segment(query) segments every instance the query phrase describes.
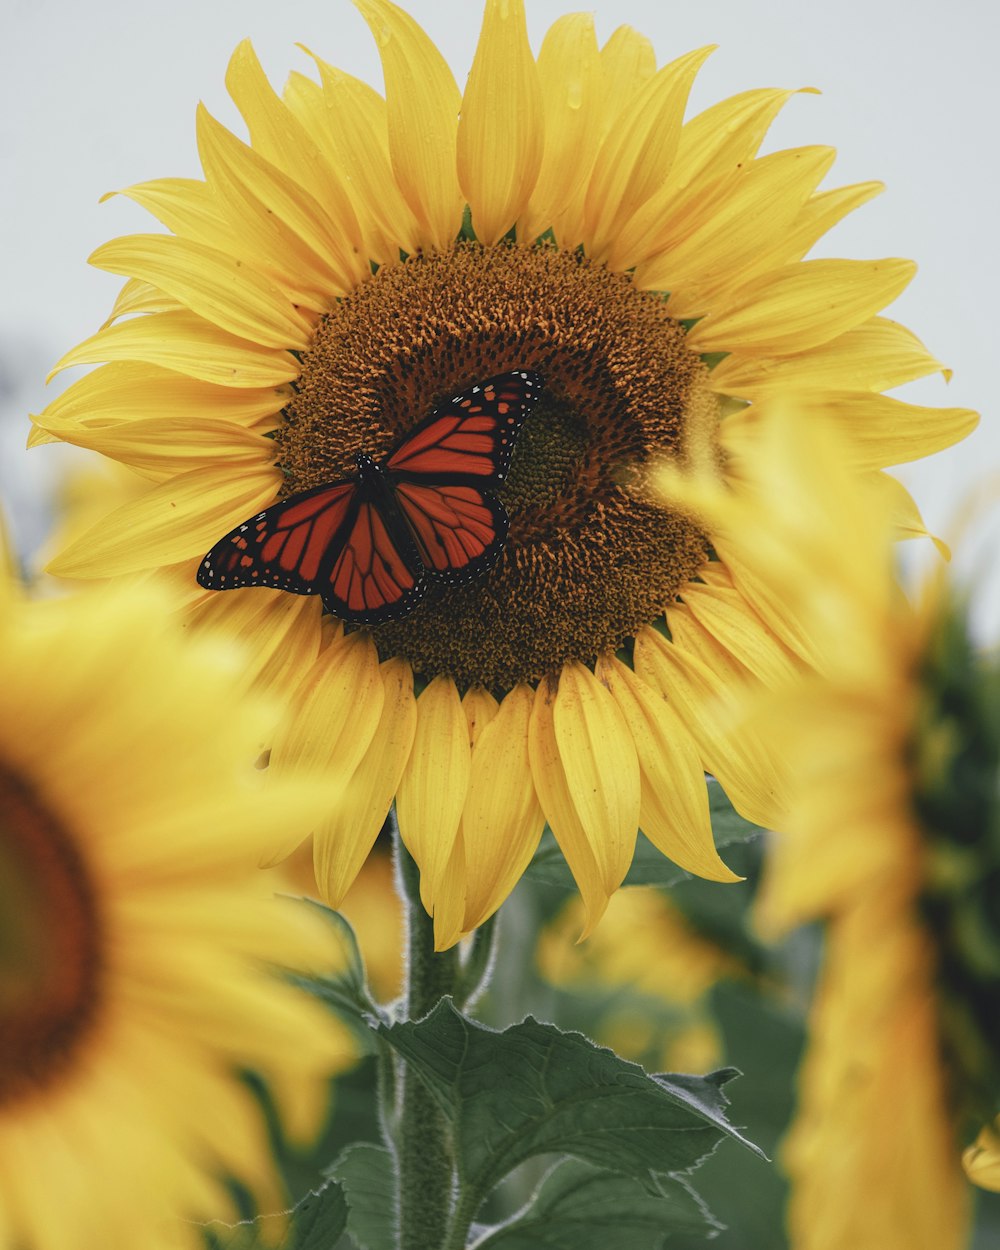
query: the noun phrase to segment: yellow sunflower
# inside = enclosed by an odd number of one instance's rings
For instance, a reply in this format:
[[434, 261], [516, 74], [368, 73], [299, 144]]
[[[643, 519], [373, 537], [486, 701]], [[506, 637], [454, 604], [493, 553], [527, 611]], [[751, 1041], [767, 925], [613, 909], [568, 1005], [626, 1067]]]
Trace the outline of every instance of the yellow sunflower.
[[[818, 920], [826, 921], [825, 952], [810, 1023], [810, 1042], [800, 1075], [799, 1108], [782, 1155], [792, 1182], [789, 1231], [796, 1249], [958, 1250], [967, 1236], [967, 1195], [961, 1165], [961, 1137], [995, 1115], [1000, 1104], [1000, 928], [997, 918], [1000, 734], [1000, 671], [971, 651], [962, 612], [941, 575], [932, 579], [914, 608], [892, 577], [891, 502], [882, 492], [864, 489], [848, 468], [853, 451], [821, 418], [807, 423], [776, 412], [762, 421], [758, 443], [741, 458], [742, 485], [725, 489], [716, 479], [668, 480], [671, 497], [696, 508], [710, 531], [739, 554], [792, 626], [812, 640], [817, 670], [797, 684], [757, 696], [748, 729], [779, 750], [795, 780], [785, 836], [775, 838], [760, 906], [759, 922], [771, 932]], [[988, 1186], [995, 1175], [996, 1136], [986, 1132], [966, 1157], [968, 1172]]]
[[[249, 677], [285, 694], [287, 714], [273, 736], [271, 767], [279, 773], [303, 760], [326, 765], [342, 797], [315, 831], [316, 875], [326, 899], [336, 905], [359, 870], [395, 797], [401, 836], [420, 866], [422, 895], [444, 947], [488, 918], [520, 877], [548, 821], [578, 883], [590, 930], [629, 867], [638, 827], [684, 869], [718, 881], [734, 878], [713, 848], [702, 769], [715, 773], [741, 812], [765, 825], [780, 811], [779, 784], [764, 753], [721, 732], [713, 702], [734, 684], [784, 675], [803, 646], [774, 613], [749, 605], [746, 575], [684, 513], [664, 507], [645, 485], [649, 465], [689, 444], [728, 446], [785, 389], [816, 391], [856, 440], [857, 467], [870, 474], [959, 440], [976, 422], [970, 411], [913, 407], [879, 392], [941, 367], [908, 330], [877, 315], [911, 280], [911, 262], [802, 259], [830, 227], [881, 189], [874, 183], [817, 191], [835, 153], [818, 145], [757, 156], [767, 128], [794, 91], [767, 88], [738, 94], [685, 121], [686, 99], [708, 47], [658, 67], [649, 41], [623, 26], [599, 49], [590, 14], [560, 17], [533, 55], [520, 0], [490, 0], [464, 95], [438, 50], [412, 18], [387, 0], [358, 0], [382, 56], [386, 95], [314, 56], [314, 77], [294, 72], [278, 96], [247, 42], [233, 56], [226, 83], [250, 133], [246, 144], [200, 108], [196, 127], [205, 180], [161, 179], [126, 190], [172, 232], [124, 237], [99, 248], [91, 262], [128, 278], [106, 327], [64, 356], [55, 368], [103, 362], [36, 417], [37, 439], [61, 437], [128, 463], [149, 478], [149, 491], [70, 545], [51, 567], [63, 576], [96, 577], [167, 566], [189, 595], [191, 619], [221, 621], [256, 649]], [[199, 561], [223, 535], [277, 500], [352, 473], [358, 453], [379, 458], [444, 397], [507, 370], [537, 371], [545, 387], [518, 439], [501, 498], [511, 523], [497, 566], [463, 586], [433, 586], [410, 614], [369, 629], [341, 629], [312, 597], [256, 588], [203, 593], [194, 584]], [[903, 491], [897, 500], [900, 530], [921, 532], [920, 517]]]
[[325, 1110], [326, 1079], [353, 1057], [347, 1034], [319, 1005], [281, 980], [273, 965], [328, 972], [335, 952], [325, 927], [300, 904], [267, 896], [254, 857], [288, 824], [309, 827], [318, 797], [295, 782], [263, 795], [247, 761], [267, 718], [235, 697], [236, 682], [225, 650], [165, 632], [167, 605], [160, 596], [100, 588], [67, 600], [27, 603], [4, 576], [0, 596], [0, 1245], [41, 1250], [76, 1250], [142, 1244], [155, 1250], [204, 1244], [197, 1223], [233, 1209], [225, 1176], [237, 1177], [273, 1208], [287, 1203], [273, 1176], [267, 1132], [238, 1069], [261, 1071], [272, 1082], [292, 1134], [308, 1138]]

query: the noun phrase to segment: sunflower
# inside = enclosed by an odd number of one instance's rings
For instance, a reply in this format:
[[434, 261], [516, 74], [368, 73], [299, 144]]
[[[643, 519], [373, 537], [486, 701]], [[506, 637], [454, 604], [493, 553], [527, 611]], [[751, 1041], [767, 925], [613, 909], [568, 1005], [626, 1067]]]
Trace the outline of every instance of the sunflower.
[[[741, 457], [742, 485], [734, 490], [703, 478], [684, 483], [669, 475], [670, 496], [695, 508], [711, 532], [733, 546], [795, 627], [812, 639], [817, 670], [788, 687], [757, 695], [747, 731], [765, 737], [795, 777], [785, 838], [775, 838], [760, 905], [759, 922], [771, 933], [816, 920], [825, 921], [825, 952], [811, 1017], [809, 1047], [801, 1070], [798, 1112], [782, 1153], [792, 1185], [790, 1232], [796, 1250], [838, 1250], [846, 1246], [878, 1246], [880, 1250], [956, 1250], [966, 1242], [967, 1196], [961, 1164], [961, 1139], [995, 1116], [1000, 1104], [1000, 927], [997, 916], [1000, 738], [1000, 669], [971, 650], [962, 606], [941, 575], [932, 578], [915, 607], [902, 595], [892, 575], [891, 500], [851, 476], [851, 448], [821, 419], [806, 423], [775, 412], [763, 422], [758, 447]], [[969, 1174], [989, 1186], [995, 1165], [996, 1136], [988, 1131], [965, 1153]]]
[[161, 624], [169, 605], [153, 593], [102, 588], [65, 600], [28, 603], [6, 578], [0, 588], [0, 1141], [0, 1244], [34, 1250], [83, 1250], [100, 1246], [201, 1247], [199, 1221], [233, 1209], [227, 1175], [249, 1185], [262, 1203], [287, 1205], [276, 1184], [264, 1120], [237, 1070], [259, 1071], [273, 1084], [290, 1133], [310, 1139], [325, 1108], [327, 1077], [354, 1058], [346, 1032], [320, 1006], [275, 975], [274, 965], [328, 972], [335, 953], [326, 931], [305, 908], [262, 889], [254, 854], [289, 823], [309, 827], [318, 796], [294, 782], [263, 796], [247, 761], [267, 718], [238, 700], [227, 649], [185, 640]]
[[[97, 249], [91, 263], [127, 278], [107, 324], [55, 366], [102, 363], [36, 417], [36, 440], [64, 438], [128, 463], [149, 479], [149, 491], [70, 545], [51, 566], [63, 576], [94, 577], [166, 567], [189, 594], [191, 620], [221, 621], [256, 649], [250, 677], [281, 693], [288, 713], [275, 731], [270, 766], [279, 773], [305, 759], [326, 766], [341, 798], [315, 832], [316, 874], [325, 898], [336, 906], [367, 855], [393, 800], [442, 947], [481, 924], [511, 891], [548, 821], [577, 881], [591, 930], [629, 867], [638, 827], [684, 869], [714, 880], [733, 880], [713, 845], [702, 770], [711, 770], [747, 817], [768, 825], [782, 808], [772, 762], [750, 743], [732, 743], [715, 708], [733, 686], [784, 675], [804, 645], [769, 607], [750, 604], [744, 569], [711, 546], [702, 528], [648, 490], [648, 467], [690, 445], [726, 449], [788, 388], [816, 392], [855, 439], [859, 472], [922, 456], [962, 438], [976, 422], [970, 411], [913, 407], [880, 392], [942, 367], [907, 329], [877, 315], [911, 280], [910, 261], [802, 259], [828, 228], [881, 189], [874, 183], [817, 191], [835, 153], [817, 145], [757, 156], [768, 126], [795, 91], [762, 88], [729, 98], [685, 122], [687, 96], [710, 47], [658, 67], [649, 41], [623, 26], [599, 49], [589, 14], [558, 18], [533, 56], [521, 0], [490, 0], [465, 93], [416, 21], [387, 0], [357, 0], [381, 53], [386, 95], [314, 56], [315, 75], [293, 73], [279, 97], [247, 42], [232, 57], [226, 83], [250, 133], [246, 144], [199, 108], [196, 132], [205, 178], [146, 181], [123, 192], [158, 217], [170, 233], [124, 237]], [[346, 476], [359, 453], [379, 458], [444, 397], [512, 369], [538, 372], [545, 386], [518, 439], [501, 497], [511, 528], [494, 569], [462, 585], [432, 587], [410, 614], [369, 629], [341, 628], [314, 598], [259, 588], [202, 594], [194, 584], [199, 561], [223, 535], [277, 500]], [[896, 501], [901, 532], [922, 532], [913, 502], [901, 491]]]

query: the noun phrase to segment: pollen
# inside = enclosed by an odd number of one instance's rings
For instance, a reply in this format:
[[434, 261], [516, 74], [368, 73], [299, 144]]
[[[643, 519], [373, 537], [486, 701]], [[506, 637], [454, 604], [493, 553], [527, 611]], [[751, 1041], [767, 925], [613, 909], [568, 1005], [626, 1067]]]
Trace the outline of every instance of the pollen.
[[358, 453], [380, 458], [440, 401], [504, 371], [530, 368], [543, 376], [545, 388], [517, 439], [507, 480], [497, 493], [511, 520], [501, 560], [479, 578], [457, 587], [433, 583], [412, 614], [372, 629], [381, 655], [402, 655], [426, 679], [447, 672], [463, 687], [479, 684], [499, 692], [520, 681], [536, 681], [573, 658], [591, 664], [601, 650], [621, 647], [643, 625], [658, 617], [708, 556], [705, 538], [689, 519], [663, 506], [645, 486], [649, 467], [664, 458], [681, 456], [689, 440], [717, 424], [716, 402], [706, 386], [707, 370], [659, 295], [636, 290], [629, 276], [555, 248], [461, 244], [444, 253], [416, 256], [380, 271], [342, 301], [321, 323], [276, 440], [289, 495], [351, 474]]

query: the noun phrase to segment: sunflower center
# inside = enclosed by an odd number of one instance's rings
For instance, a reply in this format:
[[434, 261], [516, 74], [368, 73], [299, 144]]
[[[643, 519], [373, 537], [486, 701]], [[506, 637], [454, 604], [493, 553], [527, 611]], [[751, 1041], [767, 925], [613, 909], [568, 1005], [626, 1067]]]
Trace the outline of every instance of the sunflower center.
[[425, 599], [407, 617], [374, 628], [380, 653], [403, 656], [426, 678], [447, 672], [463, 687], [479, 683], [498, 692], [556, 671], [570, 658], [592, 663], [601, 650], [619, 647], [662, 611], [707, 557], [706, 541], [690, 520], [662, 506], [646, 485], [649, 466], [659, 458], [679, 455], [691, 435], [710, 439], [718, 415], [703, 363], [687, 347], [683, 326], [667, 315], [661, 296], [636, 290], [629, 277], [555, 248], [458, 244], [451, 250], [383, 267], [321, 322], [277, 441], [290, 494], [351, 473], [357, 452], [379, 457], [444, 398], [500, 372], [527, 368], [542, 374], [545, 389], [518, 437], [507, 481], [498, 492], [511, 521], [502, 558], [492, 570], [464, 586], [431, 585]]
[[0, 1021], [0, 1108], [57, 1079], [68, 1065], [93, 1016], [98, 997], [100, 928], [91, 884], [71, 838], [23, 780], [0, 764]]

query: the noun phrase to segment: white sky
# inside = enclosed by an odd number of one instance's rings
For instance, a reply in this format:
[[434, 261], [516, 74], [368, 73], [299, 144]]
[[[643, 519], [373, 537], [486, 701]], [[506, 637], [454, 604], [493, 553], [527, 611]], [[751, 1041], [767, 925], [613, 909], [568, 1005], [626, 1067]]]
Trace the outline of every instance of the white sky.
[[[984, 413], [981, 428], [961, 446], [901, 472], [933, 529], [946, 534], [955, 509], [987, 476], [1000, 474], [1000, 444], [992, 385], [992, 363], [1000, 353], [996, 294], [1000, 287], [1000, 224], [995, 61], [1000, 42], [1000, 3], [989, 0], [833, 0], [691, 0], [687, 5], [638, 0], [600, 0], [594, 12], [602, 39], [624, 21], [651, 37], [661, 63], [706, 42], [720, 45], [695, 84], [691, 111], [751, 86], [813, 86], [824, 94], [793, 98], [774, 127], [764, 150], [823, 142], [840, 151], [827, 186], [881, 178], [888, 191], [842, 223], [813, 254], [855, 257], [902, 256], [917, 259], [921, 272], [888, 314], [908, 324], [956, 374], [949, 387], [936, 377], [903, 388], [902, 397], [918, 403], [970, 406]], [[297, 41], [382, 88], [380, 65], [365, 23], [347, 0], [159, 0], [7, 0], [0, 24], [0, 165], [3, 176], [0, 289], [0, 494], [21, 548], [36, 546], [44, 531], [52, 480], [70, 453], [60, 447], [23, 451], [27, 415], [47, 403], [44, 373], [65, 350], [98, 329], [121, 282], [86, 266], [88, 253], [112, 236], [159, 228], [141, 210], [119, 197], [99, 206], [102, 193], [157, 176], [198, 176], [193, 113], [200, 98], [219, 119], [243, 133], [222, 84], [228, 57], [240, 38], [250, 36], [276, 87], [293, 68], [309, 72]], [[960, 576], [987, 580], [976, 596], [977, 633], [1000, 641], [1000, 505], [972, 529], [954, 561]], [[461, 85], [471, 62], [482, 9], [468, 0], [410, 0], [409, 9], [443, 49]], [[536, 51], [547, 26], [572, 4], [527, 0], [529, 29]]]

